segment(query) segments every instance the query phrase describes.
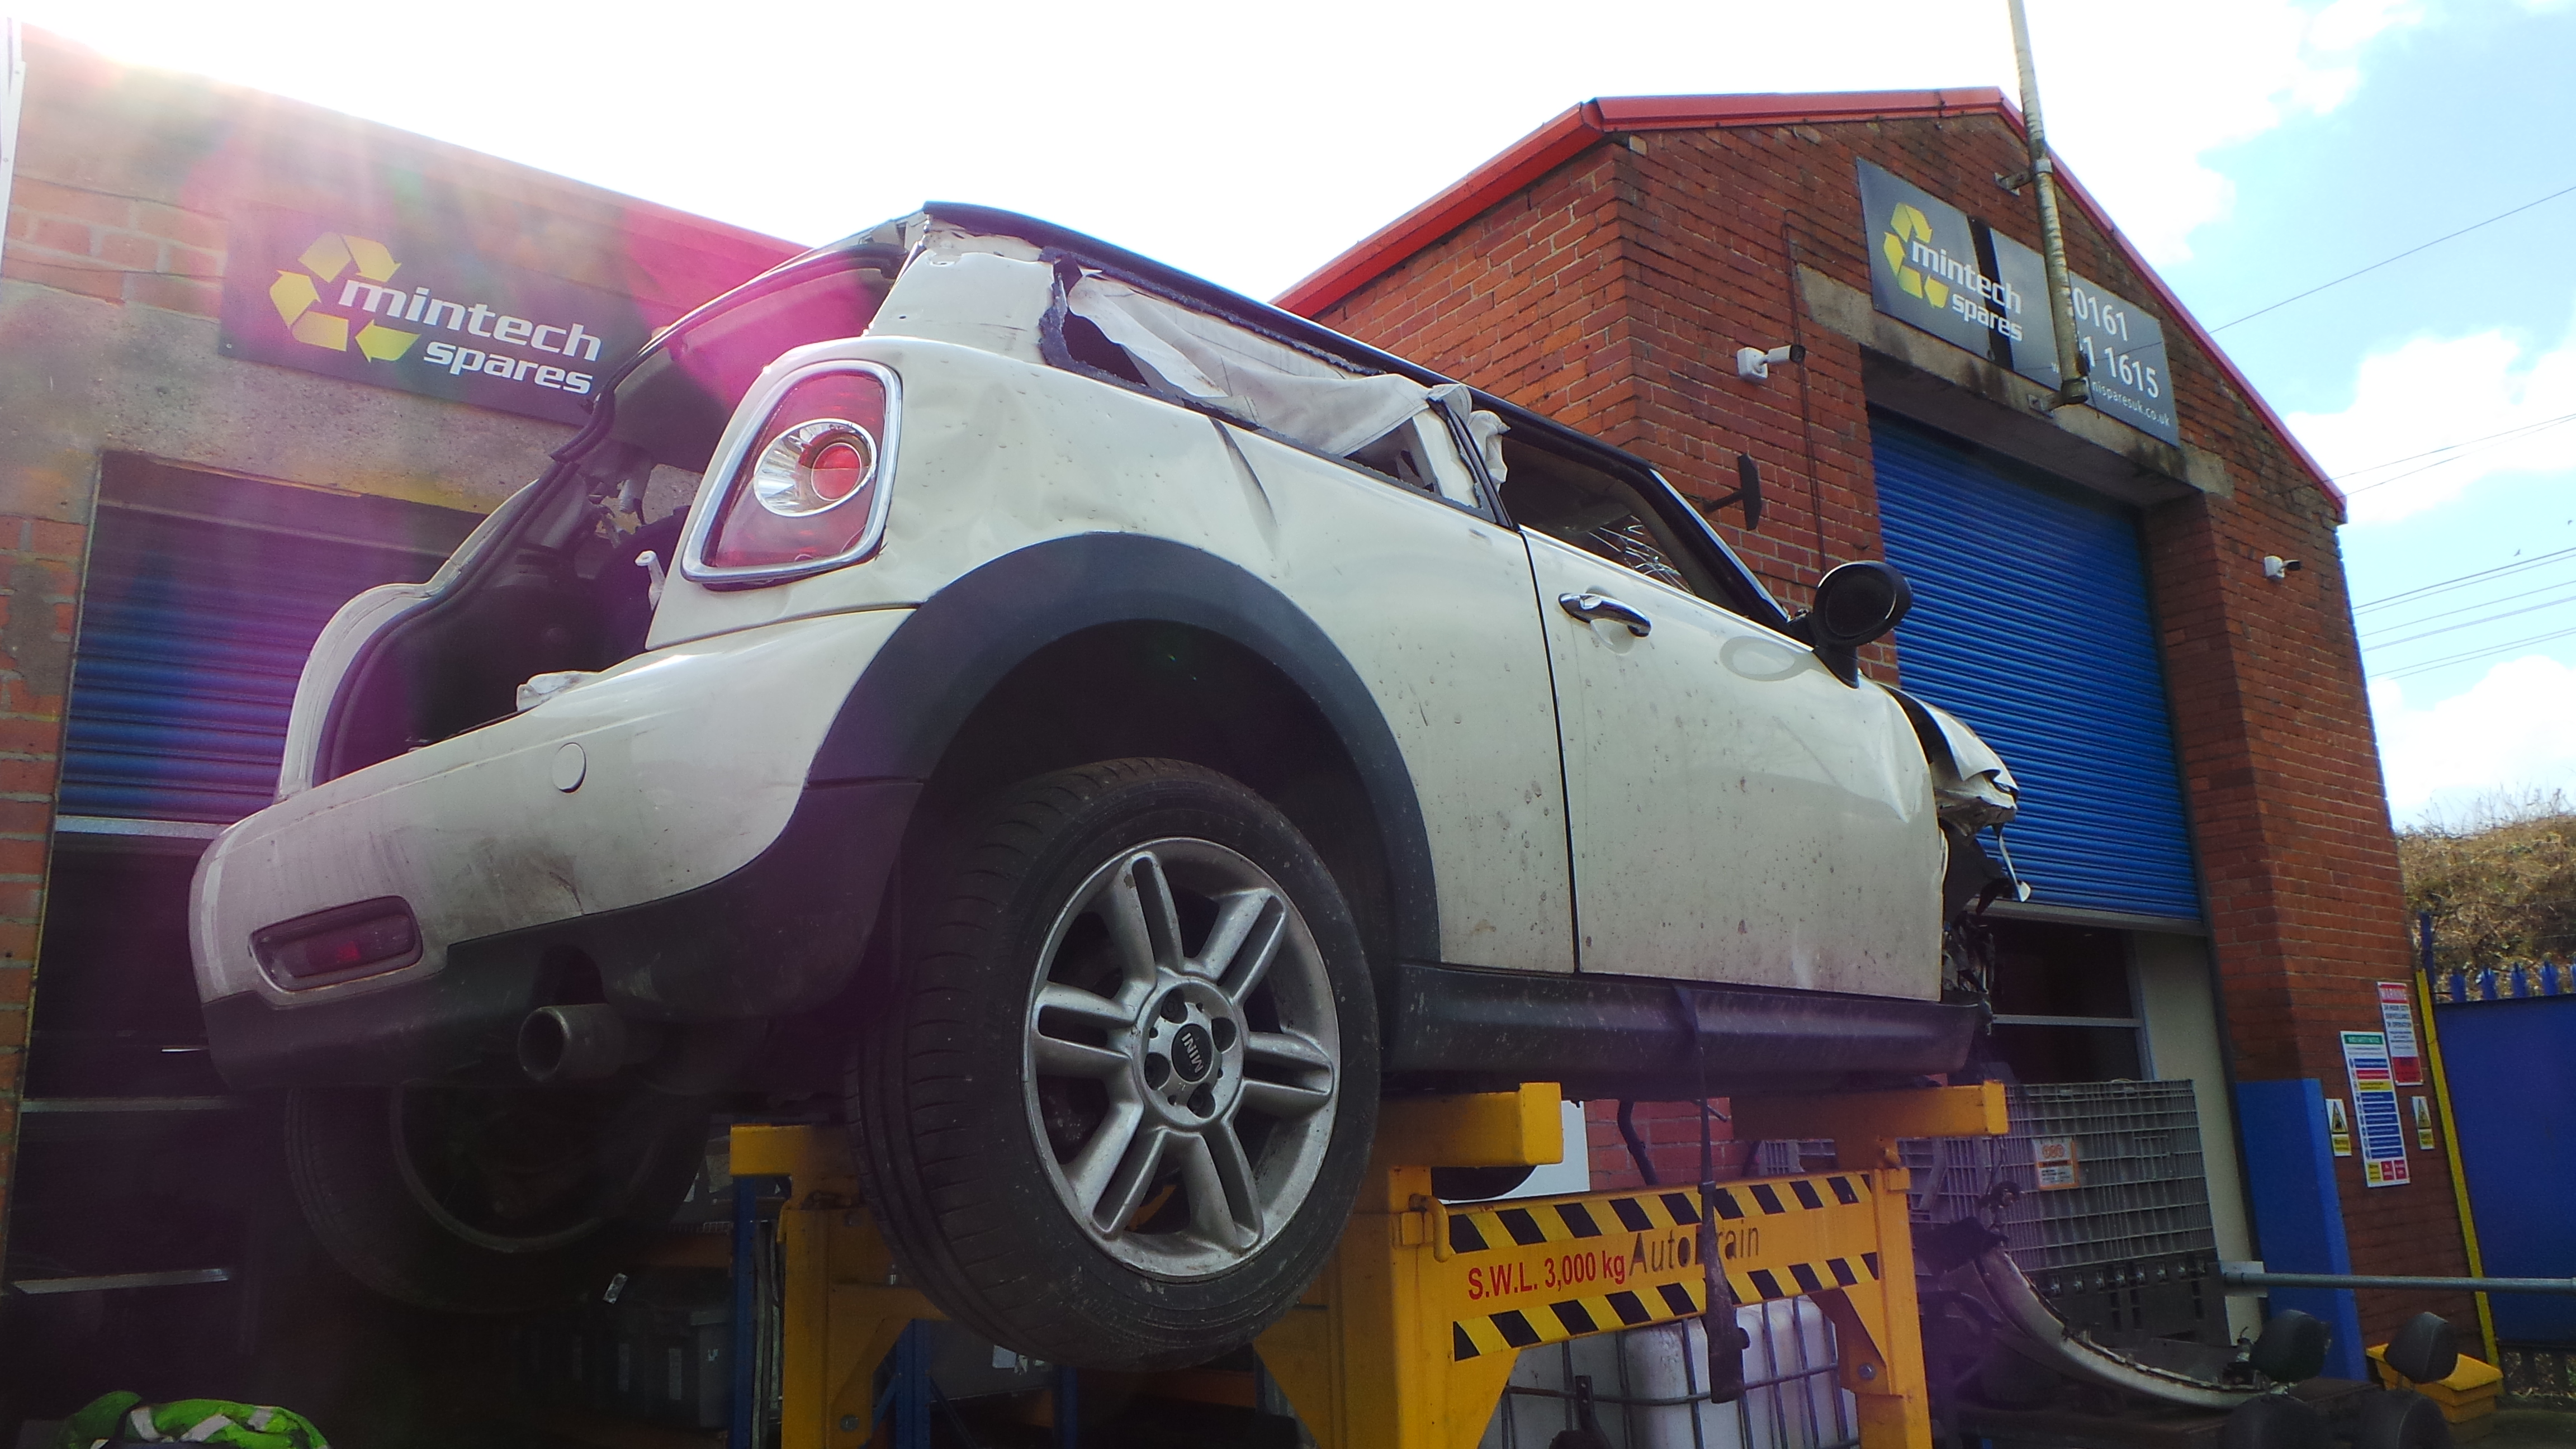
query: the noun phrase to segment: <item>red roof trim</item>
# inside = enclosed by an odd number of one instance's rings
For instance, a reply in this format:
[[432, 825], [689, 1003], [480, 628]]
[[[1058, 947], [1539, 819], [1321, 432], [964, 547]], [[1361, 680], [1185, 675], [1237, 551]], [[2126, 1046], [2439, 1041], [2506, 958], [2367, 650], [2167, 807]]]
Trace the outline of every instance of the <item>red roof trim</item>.
[[1399, 217], [1281, 294], [1275, 304], [1288, 311], [1310, 317], [1396, 267], [1438, 239], [1585, 150], [1609, 133], [1599, 120], [1598, 102], [1587, 102], [1563, 112], [1463, 178]]
[[[1810, 124], [1972, 114], [1995, 114], [2017, 132], [2023, 127], [2018, 110], [1996, 87], [1974, 87], [1955, 90], [1598, 98], [1570, 109], [1279, 294], [1276, 306], [1310, 317], [1353, 293], [1613, 133], [1739, 126]], [[2078, 206], [2138, 273], [2173, 320], [2188, 333], [2333, 502], [2339, 522], [2346, 514], [2346, 497], [2257, 390], [2074, 176], [2061, 166], [2057, 174]]]
[[1960, 90], [1600, 98], [1568, 109], [1469, 174], [1295, 284], [1275, 300], [1283, 309], [1310, 316], [1347, 296], [1505, 198], [1615, 132], [1866, 120], [1999, 110], [2019, 120], [1995, 87]]
[[1961, 89], [1809, 94], [1767, 94], [1601, 98], [1592, 103], [1610, 131], [1623, 131], [1842, 122], [1992, 110], [2006, 104], [2001, 91], [1990, 86]]

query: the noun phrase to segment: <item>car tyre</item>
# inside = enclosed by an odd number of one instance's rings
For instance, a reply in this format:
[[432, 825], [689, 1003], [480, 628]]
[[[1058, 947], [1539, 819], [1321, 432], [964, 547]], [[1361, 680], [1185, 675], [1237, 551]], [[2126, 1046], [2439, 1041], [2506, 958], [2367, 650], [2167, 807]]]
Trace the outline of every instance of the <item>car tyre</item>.
[[1339, 1241], [1365, 1166], [1377, 1114], [1377, 1027], [1364, 952], [1351, 911], [1321, 858], [1281, 813], [1230, 778], [1184, 762], [1138, 759], [1097, 763], [1025, 781], [970, 814], [908, 884], [884, 1002], [853, 1053], [848, 1102], [864, 1190], [902, 1270], [947, 1311], [995, 1342], [1048, 1361], [1093, 1369], [1152, 1370], [1199, 1364], [1246, 1343], [1288, 1310]]
[[419, 1084], [387, 1088], [301, 1090], [289, 1095], [283, 1130], [290, 1178], [307, 1223], [336, 1262], [355, 1279], [389, 1297], [434, 1311], [471, 1314], [512, 1313], [559, 1305], [600, 1287], [670, 1222], [704, 1160], [708, 1118], [704, 1101], [644, 1090], [581, 1090]]

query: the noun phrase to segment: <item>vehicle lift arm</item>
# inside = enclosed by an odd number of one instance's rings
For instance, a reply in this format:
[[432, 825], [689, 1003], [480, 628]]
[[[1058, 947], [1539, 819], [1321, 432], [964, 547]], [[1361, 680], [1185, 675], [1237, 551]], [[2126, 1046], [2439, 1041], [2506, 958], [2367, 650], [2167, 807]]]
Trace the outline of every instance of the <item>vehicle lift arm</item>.
[[[1527, 1083], [1515, 1092], [1387, 1101], [1362, 1193], [1336, 1253], [1299, 1303], [1255, 1345], [1322, 1449], [1471, 1449], [1482, 1435], [1522, 1348], [1704, 1314], [1708, 1279], [1699, 1244], [1713, 1240], [1736, 1303], [1809, 1295], [1836, 1327], [1842, 1386], [1856, 1395], [1863, 1449], [1931, 1449], [1900, 1137], [2001, 1135], [2008, 1129], [2002, 1087], [1991, 1084], [1826, 1096], [1734, 1099], [1736, 1134], [1747, 1139], [1834, 1140], [1838, 1165], [1828, 1172], [1718, 1184], [1705, 1238], [1697, 1189], [1653, 1187], [1447, 1208], [1431, 1192], [1430, 1166], [1540, 1165], [1563, 1158], [1558, 1087]], [[744, 1126], [732, 1133], [733, 1174], [791, 1179], [778, 1230], [785, 1259], [782, 1449], [857, 1449], [872, 1429], [873, 1371], [911, 1320], [943, 1317], [917, 1289], [905, 1286], [863, 1206], [838, 1126]]]

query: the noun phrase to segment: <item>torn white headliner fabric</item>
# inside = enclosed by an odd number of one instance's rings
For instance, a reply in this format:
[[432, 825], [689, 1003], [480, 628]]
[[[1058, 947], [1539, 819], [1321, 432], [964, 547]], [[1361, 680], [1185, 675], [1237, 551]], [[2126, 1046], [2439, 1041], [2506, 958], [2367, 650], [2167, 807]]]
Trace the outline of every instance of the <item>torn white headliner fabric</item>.
[[1507, 465], [1500, 439], [1510, 426], [1495, 412], [1474, 409], [1471, 390], [1464, 384], [1452, 382], [1429, 389], [1430, 401], [1463, 420], [1474, 446], [1484, 462], [1489, 475], [1495, 483], [1507, 482]]
[[1323, 360], [1104, 277], [1090, 275], [1067, 292], [1069, 310], [1085, 318], [1172, 391], [1206, 402], [1224, 413], [1337, 457], [1367, 444], [1425, 408], [1430, 390], [1407, 378], [1391, 374], [1353, 376]]

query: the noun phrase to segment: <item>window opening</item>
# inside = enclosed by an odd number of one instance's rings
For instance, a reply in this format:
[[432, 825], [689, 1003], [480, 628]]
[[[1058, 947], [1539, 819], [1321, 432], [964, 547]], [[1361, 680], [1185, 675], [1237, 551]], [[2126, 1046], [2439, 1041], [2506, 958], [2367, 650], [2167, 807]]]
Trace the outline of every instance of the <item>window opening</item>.
[[1477, 506], [1475, 481], [1442, 420], [1427, 411], [1408, 418], [1381, 436], [1346, 455], [1348, 461], [1365, 466], [1400, 484], [1470, 508]]
[[1638, 485], [1610, 472], [1506, 436], [1500, 444], [1509, 469], [1501, 489], [1506, 508], [1514, 522], [1657, 581], [1717, 603], [1728, 596], [1654, 508]]
[[2123, 931], [2036, 921], [1990, 918], [1997, 946], [1994, 1049], [2022, 1083], [2059, 1083], [2139, 1079], [2144, 1074], [2143, 1022], [2133, 991], [2128, 938]]

